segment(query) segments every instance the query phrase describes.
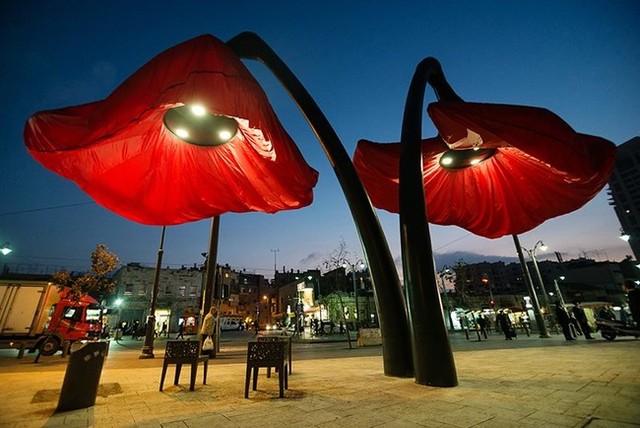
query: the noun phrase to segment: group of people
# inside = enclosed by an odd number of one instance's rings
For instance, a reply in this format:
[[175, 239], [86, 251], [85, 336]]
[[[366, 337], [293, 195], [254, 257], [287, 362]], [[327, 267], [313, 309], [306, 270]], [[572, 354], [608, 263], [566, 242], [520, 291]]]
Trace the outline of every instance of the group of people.
[[591, 330], [584, 310], [581, 304], [581, 302], [577, 300], [573, 302], [574, 306], [571, 308], [570, 313], [563, 307], [560, 301], [555, 301], [555, 313], [557, 321], [561, 328], [566, 340], [576, 340], [576, 336], [580, 334], [589, 340], [595, 339], [591, 334]]
[[[559, 301], [555, 301], [555, 312], [557, 321], [561, 328], [566, 340], [576, 340], [577, 334], [582, 334], [588, 340], [595, 339], [591, 334], [591, 330], [584, 310], [580, 301], [573, 301], [574, 305], [568, 313]], [[626, 293], [629, 310], [631, 314], [631, 323], [635, 323], [635, 327], [640, 327], [640, 291], [633, 280], [626, 280], [622, 285], [622, 289]], [[609, 306], [605, 306], [598, 311], [597, 317], [607, 320], [616, 320], [615, 315]]]

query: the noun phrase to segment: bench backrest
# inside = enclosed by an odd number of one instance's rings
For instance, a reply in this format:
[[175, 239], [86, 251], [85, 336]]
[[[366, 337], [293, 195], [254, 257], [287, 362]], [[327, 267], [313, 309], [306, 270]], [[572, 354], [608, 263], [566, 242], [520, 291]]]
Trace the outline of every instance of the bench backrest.
[[165, 357], [164, 355], [165, 360], [170, 360], [170, 362], [192, 361], [198, 359], [200, 354], [200, 341], [182, 341], [178, 340], [176, 341], [167, 341], [166, 344]]
[[283, 341], [277, 340], [279, 341], [262, 341], [248, 342], [247, 361], [248, 364], [273, 363], [280, 363], [287, 359], [287, 355], [288, 343]]

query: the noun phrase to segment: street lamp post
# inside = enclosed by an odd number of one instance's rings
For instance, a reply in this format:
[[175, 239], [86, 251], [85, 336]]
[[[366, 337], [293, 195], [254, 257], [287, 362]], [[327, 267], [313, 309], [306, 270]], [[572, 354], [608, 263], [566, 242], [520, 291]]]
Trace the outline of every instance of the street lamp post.
[[163, 248], [166, 229], [166, 226], [162, 226], [162, 230], [160, 244], [158, 251], [156, 268], [155, 273], [151, 300], [148, 319], [147, 320], [146, 332], [144, 345], [141, 352], [139, 359], [154, 358], [153, 349], [154, 351], [155, 328], [156, 320], [155, 316], [159, 284], [159, 280], [164, 249]]
[[536, 273], [537, 279], [540, 285], [543, 295], [544, 301], [547, 311], [551, 320], [554, 321], [555, 319], [551, 311], [551, 308], [545, 286], [541, 274], [537, 260], [537, 249], [544, 251], [548, 248], [540, 239], [531, 250], [524, 248], [524, 249], [529, 255], [533, 262]]
[[359, 309], [357, 288], [356, 279], [356, 266], [359, 266], [362, 270], [365, 266], [362, 260], [358, 260], [356, 263], [352, 264], [344, 259], [343, 263], [343, 267], [346, 268], [347, 266], [351, 267], [352, 280], [354, 297], [355, 301], [354, 327], [357, 329], [357, 323], [360, 318], [360, 313]]
[[493, 302], [494, 302], [494, 298], [492, 290], [492, 285], [490, 279], [484, 273], [484, 275], [481, 281], [482, 281], [483, 284], [488, 286], [488, 288], [490, 296], [490, 301]]
[[[563, 307], [565, 307], [565, 302], [563, 296], [563, 295], [559, 286], [558, 280], [555, 277], [554, 280], [554, 284], [556, 292]], [[559, 278], [560, 280], [564, 280], [565, 278], [564, 276], [560, 276]]]
[[449, 327], [450, 331], [454, 331], [453, 320], [451, 314], [451, 304], [449, 296], [446, 288], [445, 279], [451, 275], [452, 270], [448, 266], [444, 266], [439, 274], [440, 278], [442, 282], [442, 291], [444, 295], [445, 299], [445, 303], [447, 311], [447, 318], [449, 322]]
[[533, 307], [534, 314], [539, 333], [539, 338], [549, 338], [550, 336], [548, 332], [544, 318], [540, 309], [538, 298], [535, 290], [528, 266], [524, 257], [518, 236], [514, 234], [512, 235], [516, 248], [517, 253], [522, 267], [525, 283], [531, 296], [531, 303]]
[[114, 300], [114, 305], [117, 311], [117, 323], [116, 321], [115, 326], [114, 332], [116, 343], [122, 336], [122, 332], [120, 327], [121, 317], [121, 310], [120, 308], [123, 302], [123, 298], [116, 298], [115, 302]]

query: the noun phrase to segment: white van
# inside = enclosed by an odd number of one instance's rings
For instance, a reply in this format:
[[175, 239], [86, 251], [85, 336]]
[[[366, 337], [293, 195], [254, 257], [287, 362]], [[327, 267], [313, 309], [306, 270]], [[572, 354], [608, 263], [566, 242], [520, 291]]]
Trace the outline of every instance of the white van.
[[223, 317], [220, 320], [220, 330], [223, 331], [238, 331], [243, 330], [243, 326], [244, 327], [239, 318], [235, 318]]

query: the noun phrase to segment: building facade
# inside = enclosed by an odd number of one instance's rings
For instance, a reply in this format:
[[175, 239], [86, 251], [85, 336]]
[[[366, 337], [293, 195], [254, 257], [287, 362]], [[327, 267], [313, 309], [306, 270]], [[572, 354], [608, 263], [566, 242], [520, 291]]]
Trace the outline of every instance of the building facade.
[[619, 146], [618, 150], [615, 167], [609, 182], [610, 205], [613, 206], [622, 227], [621, 232], [628, 237], [628, 242], [637, 261], [640, 259], [640, 137], [635, 137]]

